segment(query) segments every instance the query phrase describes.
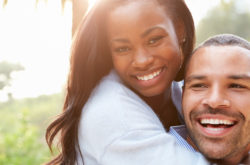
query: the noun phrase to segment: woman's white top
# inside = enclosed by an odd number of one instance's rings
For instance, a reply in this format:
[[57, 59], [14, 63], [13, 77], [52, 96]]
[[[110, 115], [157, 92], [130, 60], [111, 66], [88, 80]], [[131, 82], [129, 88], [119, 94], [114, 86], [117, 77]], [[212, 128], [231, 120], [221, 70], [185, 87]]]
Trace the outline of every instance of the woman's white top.
[[[84, 165], [196, 165], [203, 165], [208, 164], [204, 157], [198, 152], [193, 153], [177, 145], [174, 137], [167, 133], [159, 119], [152, 109], [136, 94], [122, 83], [115, 71], [111, 71], [110, 74], [103, 78], [93, 91], [89, 99], [83, 108], [79, 128], [79, 133], [78, 137], [80, 148], [84, 161]], [[180, 112], [181, 106], [181, 88], [175, 81], [172, 85], [172, 98], [176, 107]], [[77, 162], [79, 165], [83, 164], [80, 156], [78, 152]]]

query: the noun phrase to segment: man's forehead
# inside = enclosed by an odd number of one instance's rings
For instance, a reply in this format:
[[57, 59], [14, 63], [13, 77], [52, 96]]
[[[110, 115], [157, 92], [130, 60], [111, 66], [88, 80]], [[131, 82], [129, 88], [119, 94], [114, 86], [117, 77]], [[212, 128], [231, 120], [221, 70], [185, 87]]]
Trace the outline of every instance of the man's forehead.
[[250, 50], [237, 46], [210, 46], [206, 47], [203, 47], [197, 50], [191, 57], [190, 61], [188, 65], [193, 65], [195, 64], [199, 66], [201, 63], [205, 65], [210, 63], [214, 63], [217, 64], [222, 63], [225, 61], [230, 62], [227, 64], [229, 64], [233, 63], [234, 65], [241, 64], [241, 65], [244, 64], [241, 62], [245, 61], [244, 65], [245, 64], [246, 66], [250, 66]]
[[238, 46], [207, 46], [209, 47], [204, 47], [197, 50], [192, 56], [186, 68], [186, 73], [185, 77], [187, 76], [194, 75], [199, 76], [198, 77], [204, 74], [223, 74], [228, 77], [236, 77], [236, 75], [240, 75], [238, 77], [242, 77], [241, 75], [249, 75], [250, 73], [250, 51], [244, 48], [242, 48]]

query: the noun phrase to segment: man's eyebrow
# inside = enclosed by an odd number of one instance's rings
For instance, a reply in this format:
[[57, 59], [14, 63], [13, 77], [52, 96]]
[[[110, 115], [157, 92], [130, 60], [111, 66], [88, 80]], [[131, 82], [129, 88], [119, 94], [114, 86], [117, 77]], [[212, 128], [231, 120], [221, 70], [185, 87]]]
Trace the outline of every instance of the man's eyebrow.
[[243, 79], [241, 80], [246, 80], [250, 81], [250, 76], [248, 75], [243, 74], [241, 75], [231, 75], [227, 77], [230, 79], [239, 80]]
[[[152, 32], [153, 31], [157, 29], [164, 30], [162, 27], [158, 26], [153, 26], [155, 27], [152, 27], [148, 29], [144, 32], [141, 34], [141, 36], [142, 38], [146, 36]], [[167, 32], [166, 31], [166, 33], [167, 33]]]
[[207, 78], [205, 76], [199, 75], [190, 75], [192, 76], [187, 76], [189, 77], [185, 78], [185, 83], [189, 82], [193, 80], [201, 80]]

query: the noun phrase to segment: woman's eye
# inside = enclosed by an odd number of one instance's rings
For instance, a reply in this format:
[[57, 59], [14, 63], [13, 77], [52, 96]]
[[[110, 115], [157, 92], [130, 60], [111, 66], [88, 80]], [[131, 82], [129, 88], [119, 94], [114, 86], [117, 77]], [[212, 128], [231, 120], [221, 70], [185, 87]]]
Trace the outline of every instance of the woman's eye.
[[154, 44], [161, 40], [163, 37], [164, 36], [156, 36], [158, 37], [154, 37], [149, 40], [148, 43], [150, 45]]
[[237, 88], [238, 89], [245, 88], [245, 86], [238, 84], [233, 84], [235, 83], [229, 85], [230, 88]]
[[120, 53], [127, 52], [131, 49], [128, 47], [117, 47], [119, 48], [115, 48], [115, 52]]

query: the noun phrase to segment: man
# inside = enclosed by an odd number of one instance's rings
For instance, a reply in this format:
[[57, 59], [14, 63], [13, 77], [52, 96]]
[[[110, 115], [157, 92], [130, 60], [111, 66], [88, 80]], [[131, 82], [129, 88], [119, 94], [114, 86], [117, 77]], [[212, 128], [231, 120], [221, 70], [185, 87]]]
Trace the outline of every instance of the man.
[[183, 136], [188, 143], [188, 145], [183, 139], [179, 141], [180, 144], [187, 146], [192, 149], [192, 147], [202, 153], [212, 162], [220, 164], [232, 165], [241, 163], [246, 164], [250, 164], [249, 158], [250, 144], [250, 43], [242, 38], [233, 35], [225, 34], [212, 37], [206, 41], [196, 49], [187, 64], [186, 69], [183, 96], [183, 112], [186, 125], [190, 137], [185, 135], [185, 131], [184, 127], [173, 127], [170, 132], [174, 133], [180, 140]]

